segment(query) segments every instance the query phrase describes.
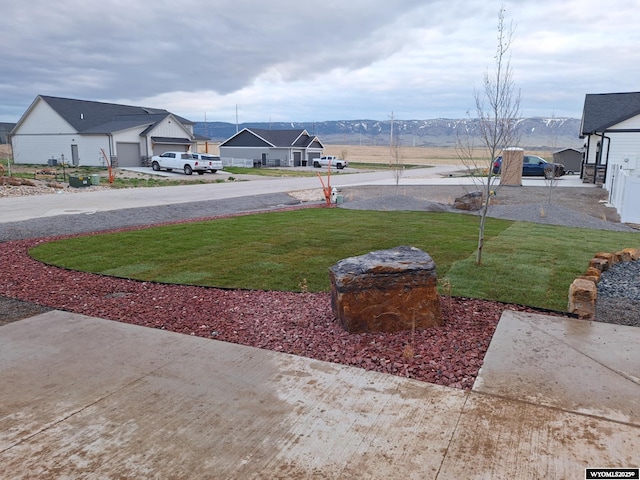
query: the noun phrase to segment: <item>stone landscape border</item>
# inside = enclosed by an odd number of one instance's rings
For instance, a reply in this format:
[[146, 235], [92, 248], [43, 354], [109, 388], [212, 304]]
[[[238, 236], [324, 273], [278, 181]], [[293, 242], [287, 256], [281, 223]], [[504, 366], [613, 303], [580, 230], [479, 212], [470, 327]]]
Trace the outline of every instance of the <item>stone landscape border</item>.
[[584, 275], [577, 277], [572, 283], [569, 289], [568, 312], [577, 315], [579, 319], [591, 320], [595, 320], [598, 285], [602, 273], [617, 263], [640, 260], [640, 248], [626, 248], [622, 250], [614, 253], [604, 252], [597, 252], [590, 261], [588, 268]]

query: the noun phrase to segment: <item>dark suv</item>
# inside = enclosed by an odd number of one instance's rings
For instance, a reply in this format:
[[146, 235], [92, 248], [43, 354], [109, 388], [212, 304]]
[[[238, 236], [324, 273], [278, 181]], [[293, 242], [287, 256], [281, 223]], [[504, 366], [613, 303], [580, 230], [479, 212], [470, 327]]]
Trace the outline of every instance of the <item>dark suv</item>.
[[[522, 176], [543, 176], [546, 178], [556, 178], [562, 176], [566, 173], [564, 165], [557, 163], [550, 163], [540, 157], [533, 155], [525, 155], [523, 159], [523, 167]], [[493, 174], [499, 174], [501, 170], [502, 156], [498, 156], [494, 161], [492, 167]]]

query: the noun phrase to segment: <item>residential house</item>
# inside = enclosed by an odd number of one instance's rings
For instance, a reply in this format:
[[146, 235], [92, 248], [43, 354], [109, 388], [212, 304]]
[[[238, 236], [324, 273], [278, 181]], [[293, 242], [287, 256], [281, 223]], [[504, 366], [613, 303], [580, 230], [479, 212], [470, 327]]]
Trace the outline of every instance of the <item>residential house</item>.
[[640, 92], [625, 93], [586, 94], [581, 125], [581, 138], [585, 138], [584, 151], [583, 181], [602, 184], [609, 193], [609, 201], [617, 210], [622, 222], [631, 223], [640, 223], [640, 148]]
[[171, 113], [166, 110], [38, 95], [10, 133], [14, 163], [39, 164], [50, 163], [50, 159], [78, 166], [106, 166], [109, 162], [120, 167], [148, 165], [149, 157], [171, 150], [187, 151], [196, 146], [196, 139], [193, 133], [193, 122]]
[[253, 167], [266, 166], [295, 167], [311, 165], [313, 159], [321, 156], [324, 147], [318, 138], [310, 135], [304, 129], [288, 130], [273, 130], [249, 128], [245, 128], [220, 144], [219, 153], [224, 166], [234, 166]]

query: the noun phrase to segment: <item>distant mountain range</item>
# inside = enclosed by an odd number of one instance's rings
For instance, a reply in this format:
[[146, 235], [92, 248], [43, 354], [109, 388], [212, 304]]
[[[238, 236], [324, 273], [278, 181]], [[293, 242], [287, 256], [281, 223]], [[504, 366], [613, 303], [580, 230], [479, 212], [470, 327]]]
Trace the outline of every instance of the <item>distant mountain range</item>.
[[[309, 134], [318, 136], [324, 144], [373, 145], [388, 145], [390, 140], [391, 121], [359, 120], [347, 120], [349, 121], [243, 123], [238, 125], [224, 122], [196, 122], [194, 126], [195, 133], [209, 138], [214, 141], [224, 141], [243, 128], [254, 128], [278, 130], [285, 129], [305, 129]], [[393, 120], [393, 134], [404, 146], [421, 146], [442, 147], [455, 145], [458, 131], [465, 130], [472, 132], [477, 130], [478, 119], [433, 119], [429, 120]], [[580, 120], [575, 118], [548, 118], [534, 117], [521, 119], [518, 125], [521, 141], [519, 146], [534, 149], [556, 149], [569, 147], [580, 148], [584, 143], [579, 138]]]

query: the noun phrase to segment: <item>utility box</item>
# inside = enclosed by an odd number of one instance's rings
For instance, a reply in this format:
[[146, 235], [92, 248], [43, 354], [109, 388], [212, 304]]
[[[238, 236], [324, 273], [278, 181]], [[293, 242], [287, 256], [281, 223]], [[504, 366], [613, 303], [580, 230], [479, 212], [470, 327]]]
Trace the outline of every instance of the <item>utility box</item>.
[[86, 187], [91, 185], [89, 176], [71, 176], [70, 174], [69, 179], [69, 186], [77, 188]]
[[523, 167], [524, 149], [515, 147], [503, 149], [502, 158], [500, 186], [501, 185], [522, 186], [522, 173]]
[[98, 174], [93, 174], [89, 176], [90, 178], [90, 184], [93, 185], [99, 185], [100, 183], [100, 175]]

